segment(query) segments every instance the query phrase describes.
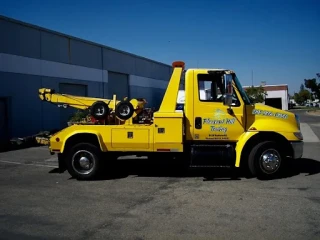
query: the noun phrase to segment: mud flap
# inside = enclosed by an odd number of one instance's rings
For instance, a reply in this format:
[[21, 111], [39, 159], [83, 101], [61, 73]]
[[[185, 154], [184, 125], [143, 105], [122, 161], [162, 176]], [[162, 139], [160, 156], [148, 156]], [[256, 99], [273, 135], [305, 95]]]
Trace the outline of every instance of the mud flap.
[[66, 171], [67, 170], [66, 165], [65, 159], [64, 159], [62, 154], [60, 152], [58, 155], [58, 163], [59, 173], [62, 173]]

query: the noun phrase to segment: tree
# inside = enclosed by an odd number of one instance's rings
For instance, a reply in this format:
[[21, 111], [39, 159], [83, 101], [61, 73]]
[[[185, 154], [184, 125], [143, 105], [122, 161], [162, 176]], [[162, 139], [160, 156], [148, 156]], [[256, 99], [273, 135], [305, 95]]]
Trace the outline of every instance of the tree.
[[[313, 79], [304, 79], [304, 86], [309, 89], [310, 89], [312, 93], [314, 93], [319, 100], [320, 98], [320, 83], [317, 83], [317, 82], [316, 78], [311, 78]], [[320, 80], [320, 73], [317, 73], [316, 75]]]
[[307, 100], [310, 99], [311, 95], [310, 91], [306, 90], [308, 89], [302, 89], [304, 90], [300, 90], [299, 93], [294, 93], [294, 99], [296, 103], [301, 104]]
[[303, 103], [303, 99], [301, 97], [299, 93], [294, 93], [294, 101], [298, 104], [299, 104]]
[[252, 86], [248, 88], [247, 87], [246, 91], [248, 95], [254, 102], [255, 103], [260, 103], [264, 102], [267, 95], [267, 94], [263, 87], [262, 86], [256, 87]]

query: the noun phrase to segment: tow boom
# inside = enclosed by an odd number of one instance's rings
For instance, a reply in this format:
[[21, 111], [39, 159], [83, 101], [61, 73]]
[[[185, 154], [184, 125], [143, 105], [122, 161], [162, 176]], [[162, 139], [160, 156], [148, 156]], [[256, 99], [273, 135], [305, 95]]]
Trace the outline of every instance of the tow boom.
[[79, 96], [73, 95], [56, 93], [54, 89], [42, 88], [40, 89], [39, 90], [39, 98], [43, 101], [45, 101], [56, 104], [59, 106], [66, 107], [70, 106], [71, 107], [79, 109], [87, 109], [92, 106], [95, 102], [100, 101], [102, 101], [111, 106], [115, 105], [113, 104], [117, 104], [121, 101], [118, 101], [114, 102], [113, 99], [108, 99], [96, 98]]
[[109, 99], [86, 97], [66, 94], [56, 93], [54, 89], [42, 88], [39, 91], [39, 98], [43, 101], [49, 102], [65, 108], [67, 107], [71, 107], [84, 110], [89, 109], [92, 116], [96, 119], [106, 119], [110, 114], [115, 113], [116, 117], [121, 120], [124, 121], [134, 117], [142, 111], [144, 107], [147, 102], [145, 99], [131, 99], [130, 101], [126, 98], [122, 101], [116, 99], [116, 95], [113, 95], [113, 99]]

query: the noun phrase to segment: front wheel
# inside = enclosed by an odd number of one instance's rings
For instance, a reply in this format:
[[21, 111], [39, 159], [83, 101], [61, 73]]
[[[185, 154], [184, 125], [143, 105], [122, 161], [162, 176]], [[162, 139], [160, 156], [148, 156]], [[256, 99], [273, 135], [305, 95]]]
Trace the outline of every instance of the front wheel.
[[271, 141], [264, 141], [254, 146], [249, 155], [248, 162], [248, 166], [250, 171], [253, 176], [264, 179], [270, 179], [278, 177], [280, 175], [282, 168], [284, 164], [284, 155], [280, 149], [275, 142]]
[[96, 146], [92, 144], [88, 143], [79, 143], [70, 149], [67, 155], [67, 169], [70, 175], [75, 178], [83, 180], [87, 180], [95, 178], [100, 173], [101, 167], [101, 157], [102, 155], [100, 149]]

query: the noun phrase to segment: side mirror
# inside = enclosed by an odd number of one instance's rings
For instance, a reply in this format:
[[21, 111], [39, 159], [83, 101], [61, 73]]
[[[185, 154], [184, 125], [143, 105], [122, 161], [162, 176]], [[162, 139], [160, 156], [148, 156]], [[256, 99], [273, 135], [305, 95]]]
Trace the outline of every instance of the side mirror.
[[232, 78], [232, 75], [230, 74], [224, 74], [224, 86], [225, 90], [224, 105], [229, 106], [231, 106], [232, 105], [233, 95]]

